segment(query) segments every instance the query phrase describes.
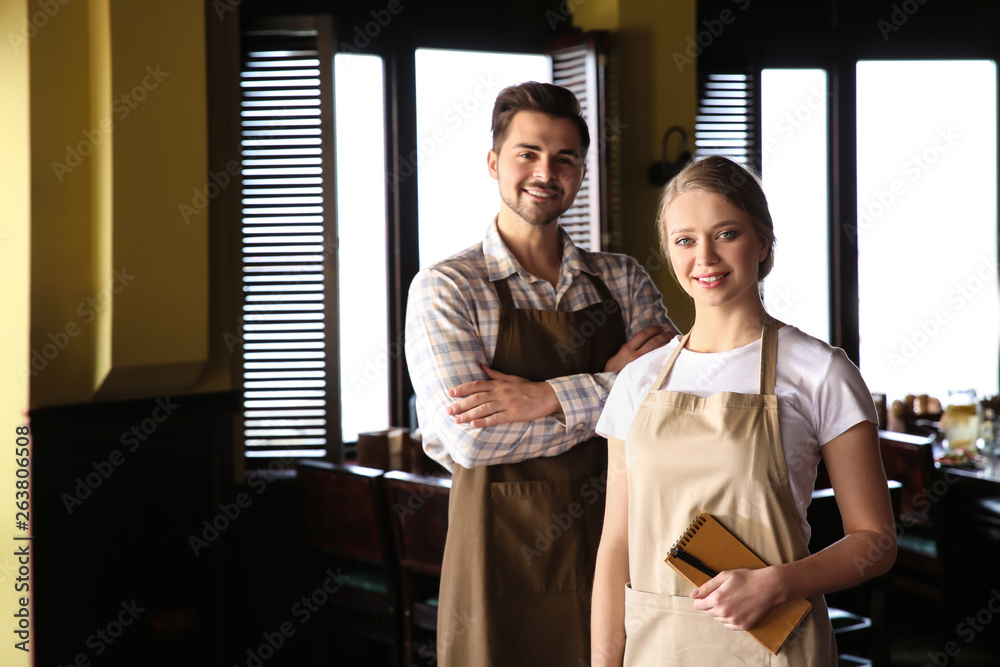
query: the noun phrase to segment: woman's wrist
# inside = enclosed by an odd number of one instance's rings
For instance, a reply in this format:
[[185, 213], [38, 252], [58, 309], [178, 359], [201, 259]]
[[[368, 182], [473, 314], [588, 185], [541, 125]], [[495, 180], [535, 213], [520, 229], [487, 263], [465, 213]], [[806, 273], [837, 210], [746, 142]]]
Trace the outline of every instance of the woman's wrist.
[[792, 593], [792, 584], [791, 580], [794, 574], [789, 567], [790, 564], [781, 564], [783, 565], [771, 566], [764, 569], [764, 573], [768, 578], [766, 582], [773, 595], [773, 604], [777, 605], [795, 597]]

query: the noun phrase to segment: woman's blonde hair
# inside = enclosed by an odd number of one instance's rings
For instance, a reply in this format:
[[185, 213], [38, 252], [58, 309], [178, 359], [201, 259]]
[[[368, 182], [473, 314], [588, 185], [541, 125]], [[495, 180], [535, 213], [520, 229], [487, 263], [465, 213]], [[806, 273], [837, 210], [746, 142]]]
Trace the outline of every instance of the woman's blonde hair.
[[727, 158], [719, 156], [710, 156], [688, 165], [665, 186], [657, 219], [657, 226], [661, 251], [666, 258], [671, 274], [676, 278], [670, 258], [667, 234], [665, 226], [666, 211], [677, 197], [686, 192], [697, 191], [721, 195], [732, 204], [747, 214], [758, 237], [768, 245], [768, 254], [758, 265], [758, 281], [762, 281], [772, 269], [775, 241], [773, 223], [759, 177], [752, 171]]

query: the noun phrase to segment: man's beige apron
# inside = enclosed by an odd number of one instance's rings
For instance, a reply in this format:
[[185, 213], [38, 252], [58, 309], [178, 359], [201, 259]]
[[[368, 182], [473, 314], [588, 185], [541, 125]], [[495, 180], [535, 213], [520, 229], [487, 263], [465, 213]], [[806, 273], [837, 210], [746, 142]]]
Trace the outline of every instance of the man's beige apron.
[[726, 629], [719, 621], [693, 608], [692, 586], [664, 562], [667, 552], [698, 512], [709, 512], [768, 564], [788, 563], [809, 555], [792, 496], [779, 430], [777, 397], [774, 393], [777, 335], [775, 321], [765, 314], [761, 346], [760, 394], [719, 393], [706, 398], [660, 389], [689, 337], [682, 338], [639, 408], [626, 440], [630, 584], [626, 590], [626, 666], [716, 667], [729, 666], [831, 666], [837, 664], [835, 642], [823, 596], [810, 599], [814, 607], [775, 657], [745, 632]]
[[[607, 450], [604, 438], [593, 438], [577, 445], [561, 455], [471, 469], [455, 466], [449, 506], [449, 529], [445, 550], [438, 619], [438, 661], [444, 667], [512, 667], [516, 666], [573, 667], [589, 663], [589, 615], [593, 576], [605, 505]], [[606, 362], [626, 341], [624, 323], [617, 303], [601, 279], [585, 274], [601, 294], [602, 302], [574, 312], [515, 309], [506, 281], [494, 282], [502, 306], [496, 347], [492, 368], [535, 381], [576, 374], [602, 372]]]

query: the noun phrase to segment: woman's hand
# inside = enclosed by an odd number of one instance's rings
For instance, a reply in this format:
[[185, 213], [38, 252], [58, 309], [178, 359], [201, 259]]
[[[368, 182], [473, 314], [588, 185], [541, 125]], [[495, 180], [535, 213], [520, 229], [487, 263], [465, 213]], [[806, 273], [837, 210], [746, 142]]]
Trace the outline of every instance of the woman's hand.
[[776, 568], [766, 567], [759, 569], [743, 569], [723, 571], [691, 594], [695, 608], [711, 616], [731, 630], [746, 630], [752, 627], [773, 607], [781, 601], [779, 591], [781, 586]]

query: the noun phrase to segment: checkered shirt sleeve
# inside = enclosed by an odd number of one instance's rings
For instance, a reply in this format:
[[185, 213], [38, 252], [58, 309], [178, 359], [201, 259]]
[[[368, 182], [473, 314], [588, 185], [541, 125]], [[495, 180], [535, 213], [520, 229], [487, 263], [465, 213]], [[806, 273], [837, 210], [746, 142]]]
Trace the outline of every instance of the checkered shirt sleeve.
[[[476, 247], [418, 273], [411, 284], [406, 317], [406, 356], [417, 399], [417, 413], [425, 451], [451, 470], [453, 463], [469, 468], [557, 455], [594, 436], [594, 428], [617, 373], [577, 374], [548, 380], [561, 404], [564, 420], [551, 416], [529, 422], [515, 422], [480, 428], [455, 423], [445, 410], [454, 401], [447, 396], [448, 389], [469, 381], [488, 379], [479, 364], [490, 365], [495, 352], [500, 304], [481, 250]], [[622, 255], [573, 251], [600, 276], [620, 305], [628, 339], [647, 326], [669, 323], [661, 297], [645, 270], [633, 259]], [[573, 311], [600, 301], [600, 296], [589, 280], [577, 272], [565, 292], [555, 296], [551, 285], [543, 281], [528, 282], [520, 273], [508, 279], [515, 307]], [[564, 271], [569, 270], [564, 256]]]

